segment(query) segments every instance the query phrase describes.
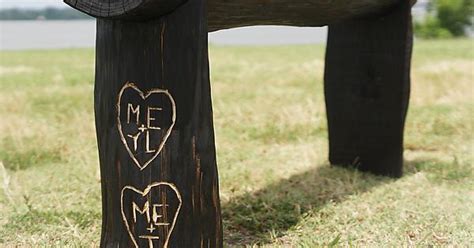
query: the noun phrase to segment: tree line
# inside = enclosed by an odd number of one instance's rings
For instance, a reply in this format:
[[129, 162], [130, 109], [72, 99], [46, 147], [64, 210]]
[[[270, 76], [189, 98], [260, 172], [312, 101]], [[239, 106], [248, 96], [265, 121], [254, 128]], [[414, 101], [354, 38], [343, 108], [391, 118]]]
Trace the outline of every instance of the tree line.
[[428, 4], [428, 14], [420, 21], [415, 22], [415, 32], [418, 37], [423, 38], [446, 38], [467, 36], [469, 32], [474, 32], [473, 22], [474, 24], [474, 0], [431, 0]]
[[87, 15], [71, 8], [56, 8], [34, 9], [18, 9], [14, 8], [12, 9], [6, 9], [0, 10], [0, 20], [68, 20], [83, 19], [87, 19], [92, 18]]

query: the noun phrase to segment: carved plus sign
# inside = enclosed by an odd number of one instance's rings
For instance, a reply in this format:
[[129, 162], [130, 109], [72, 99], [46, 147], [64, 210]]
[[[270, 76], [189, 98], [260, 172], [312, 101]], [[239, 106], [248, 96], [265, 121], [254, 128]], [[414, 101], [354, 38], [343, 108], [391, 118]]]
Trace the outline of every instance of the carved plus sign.
[[154, 223], [150, 223], [150, 227], [147, 228], [147, 230], [151, 233], [156, 229], [153, 224]]
[[148, 129], [142, 124], [140, 128], [137, 129], [140, 130], [142, 133]]

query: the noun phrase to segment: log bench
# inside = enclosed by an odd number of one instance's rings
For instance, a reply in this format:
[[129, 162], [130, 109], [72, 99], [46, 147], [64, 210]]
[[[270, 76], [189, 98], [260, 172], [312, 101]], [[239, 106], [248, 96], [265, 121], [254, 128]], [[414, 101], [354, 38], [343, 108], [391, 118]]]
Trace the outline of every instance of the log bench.
[[351, 166], [380, 175], [398, 177], [402, 175], [403, 153], [403, 132], [410, 91], [410, 66], [412, 45], [411, 8], [414, 1], [404, 0], [162, 0], [63, 0], [70, 6], [97, 18], [95, 94], [95, 115], [101, 174], [103, 216], [101, 240], [101, 247], [223, 247], [223, 239], [215, 149], [208, 58], [208, 32], [229, 28], [253, 25], [329, 26], [324, 83], [329, 133], [329, 161], [334, 165]]

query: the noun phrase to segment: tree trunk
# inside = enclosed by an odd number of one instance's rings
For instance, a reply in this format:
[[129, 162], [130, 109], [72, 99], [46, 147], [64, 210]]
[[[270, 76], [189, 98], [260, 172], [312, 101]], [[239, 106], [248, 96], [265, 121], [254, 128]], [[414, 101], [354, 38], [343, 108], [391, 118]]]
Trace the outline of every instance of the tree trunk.
[[410, 66], [412, 47], [412, 34], [410, 6], [409, 2], [404, 2], [389, 12], [378, 16], [350, 20], [329, 26], [329, 32], [326, 58], [325, 81], [325, 89], [330, 145], [330, 160], [331, 164], [352, 165], [364, 171], [368, 171], [378, 174], [398, 177], [402, 175], [403, 153], [403, 134], [405, 118], [408, 106], [410, 86]]
[[222, 247], [222, 230], [210, 92], [207, 41], [206, 3], [201, 0], [189, 0], [171, 14], [144, 22], [99, 19], [97, 26], [95, 104], [96, 124], [100, 161], [102, 184], [103, 218], [101, 247]]

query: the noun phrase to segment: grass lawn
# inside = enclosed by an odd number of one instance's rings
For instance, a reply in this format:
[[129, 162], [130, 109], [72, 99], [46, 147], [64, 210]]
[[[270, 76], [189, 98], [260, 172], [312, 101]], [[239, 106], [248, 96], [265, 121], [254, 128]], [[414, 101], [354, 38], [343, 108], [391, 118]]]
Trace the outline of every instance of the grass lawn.
[[[405, 176], [396, 180], [329, 166], [327, 160], [328, 149], [323, 87], [324, 49], [323, 45], [254, 47], [230, 47], [210, 46], [213, 99], [225, 240], [226, 246], [308, 247], [337, 245], [372, 246], [443, 246], [447, 245], [474, 246], [474, 177], [473, 173], [474, 149], [474, 42], [470, 40], [447, 40], [443, 41], [416, 41], [415, 46], [412, 76], [411, 104], [406, 125]], [[0, 52], [0, 246], [98, 246], [101, 220], [100, 179], [93, 116], [94, 51], [90, 49]]]

